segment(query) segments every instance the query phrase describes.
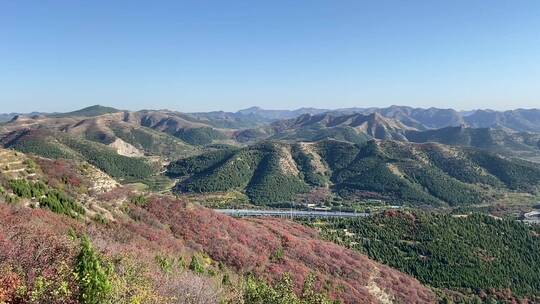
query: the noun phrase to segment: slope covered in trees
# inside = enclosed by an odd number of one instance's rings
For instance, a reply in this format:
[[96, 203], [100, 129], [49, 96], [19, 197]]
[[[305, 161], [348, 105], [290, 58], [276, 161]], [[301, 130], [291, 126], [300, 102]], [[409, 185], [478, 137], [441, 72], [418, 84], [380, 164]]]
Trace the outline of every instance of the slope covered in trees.
[[540, 241], [538, 237], [540, 230], [539, 226], [531, 226], [512, 220], [503, 220], [480, 214], [458, 215], [417, 212], [389, 212], [365, 218], [334, 220], [321, 223], [318, 227], [326, 238], [355, 249], [378, 261], [412, 275], [427, 285], [442, 289], [448, 289], [468, 294], [482, 295], [485, 301], [487, 294], [500, 300], [513, 295], [521, 298], [526, 297], [540, 299]]
[[451, 147], [438, 144], [415, 144], [393, 141], [371, 141], [361, 144], [333, 141], [322, 141], [315, 143], [288, 144], [273, 142], [265, 142], [244, 148], [210, 153], [173, 162], [169, 166], [169, 174], [182, 179], [176, 187], [179, 192], [211, 192], [237, 190], [244, 191], [254, 203], [264, 203], [294, 200], [297, 195], [318, 187], [328, 187], [343, 198], [379, 198], [396, 203], [455, 206], [477, 204], [493, 198], [499, 191], [515, 191], [536, 192], [540, 181], [540, 167], [532, 163], [504, 158], [488, 152]]
[[182, 129], [174, 134], [177, 137], [190, 144], [199, 146], [203, 145], [207, 145], [212, 143], [217, 140], [223, 140], [228, 138], [224, 134], [212, 128], [208, 127], [203, 127], [199, 128]]
[[308, 191], [308, 186], [304, 181], [296, 167], [290, 151], [287, 145], [271, 143], [263, 143], [255, 146], [246, 148], [213, 152], [171, 163], [168, 168], [170, 174], [176, 177], [183, 176], [188, 177], [177, 185], [176, 190], [187, 192], [210, 192], [236, 190], [244, 190], [254, 203], [265, 203], [292, 200], [296, 194]]
[[[104, 224], [96, 222], [84, 223], [40, 209], [22, 208], [0, 202], [0, 300], [7, 302], [68, 303], [185, 303], [203, 304], [234, 303], [258, 304], [265, 303], [329, 304], [328, 296], [342, 303], [375, 303], [381, 295], [370, 290], [376, 288], [384, 291], [384, 295], [402, 302], [431, 303], [435, 300], [434, 294], [411, 277], [374, 262], [362, 255], [328, 242], [317, 240], [314, 231], [293, 223], [270, 221], [251, 222], [233, 219], [198, 209], [189, 208], [177, 201], [163, 203], [151, 201], [146, 208], [127, 206], [131, 218], [120, 218], [114, 222]], [[176, 222], [165, 220], [162, 208], [171, 213], [173, 219], [188, 219]], [[164, 226], [172, 223], [174, 234]], [[274, 253], [283, 250], [281, 256]]]
[[536, 133], [528, 133], [524, 132], [518, 133], [511, 133], [504, 130], [484, 128], [468, 128], [461, 126], [422, 131], [407, 131], [405, 135], [408, 141], [421, 143], [426, 142], [438, 142], [444, 144], [471, 147], [488, 150], [511, 155], [526, 157], [532, 157], [540, 155], [540, 135]]
[[153, 111], [145, 110], [136, 112], [122, 111], [99, 106], [94, 106], [77, 111], [67, 113], [35, 116], [30, 117], [22, 116], [7, 122], [0, 133], [0, 137], [9, 137], [9, 133], [19, 133], [27, 131], [46, 130], [53, 132], [60, 132], [79, 139], [84, 139], [108, 145], [120, 139], [149, 155], [158, 156], [168, 159], [176, 159], [195, 154], [199, 150], [198, 146], [207, 145], [227, 139], [231, 136], [214, 127], [211, 121], [198, 119], [186, 114], [170, 111]]
[[60, 117], [74, 117], [72, 116], [90, 117], [99, 116], [104, 114], [115, 113], [119, 112], [121, 111], [112, 107], [108, 107], [99, 105], [94, 105], [82, 109], [70, 112], [49, 114], [48, 116], [57, 118]]
[[154, 155], [162, 157], [166, 159], [175, 159], [193, 155], [199, 152], [197, 148], [169, 134], [144, 127], [133, 127], [128, 124], [120, 123], [112, 123], [110, 129], [113, 135], [104, 143], [108, 144], [114, 140], [114, 138], [119, 138], [149, 155]]
[[383, 117], [376, 113], [365, 115], [356, 113], [350, 114], [323, 113], [314, 115], [308, 114], [301, 115], [295, 118], [276, 121], [269, 125], [236, 133], [235, 136], [241, 142], [265, 139], [292, 141], [317, 141], [326, 139], [330, 139], [346, 141], [354, 143], [362, 143], [374, 138], [379, 139], [386, 139], [405, 140], [404, 134], [407, 130], [411, 129], [398, 121]]
[[44, 157], [58, 159], [58, 158], [77, 159], [86, 161], [100, 169], [115, 178], [123, 179], [127, 178], [134, 179], [140, 179], [148, 177], [157, 171], [145, 159], [139, 158], [134, 158], [120, 155], [110, 147], [102, 144], [74, 137], [67, 134], [55, 132], [36, 130], [38, 131], [25, 131], [15, 136], [16, 137], [5, 144], [9, 147], [25, 153], [29, 153]]

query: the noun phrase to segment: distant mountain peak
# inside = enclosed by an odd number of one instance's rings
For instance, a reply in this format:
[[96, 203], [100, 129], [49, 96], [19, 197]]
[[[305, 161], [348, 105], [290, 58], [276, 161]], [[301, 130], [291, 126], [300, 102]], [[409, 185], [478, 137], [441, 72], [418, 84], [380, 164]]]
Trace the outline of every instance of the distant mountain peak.
[[110, 112], [117, 112], [121, 111], [117, 109], [116, 108], [104, 106], [97, 104], [95, 105], [90, 106], [71, 112], [89, 112], [93, 111]]
[[10, 121], [10, 122], [14, 122], [19, 121], [24, 118], [26, 117], [22, 114], [16, 114], [18, 115], [13, 116]]
[[98, 116], [106, 114], [121, 112], [121, 110], [111, 107], [102, 106], [97, 104], [82, 109], [70, 112], [65, 113], [53, 114], [49, 116], [54, 117], [63, 117], [72, 116], [91, 117]]
[[247, 107], [249, 108], [242, 109], [237, 112], [242, 113], [243, 113], [247, 114], [252, 113], [259, 111], [261, 111], [265, 110], [258, 106], [253, 106], [251, 107]]

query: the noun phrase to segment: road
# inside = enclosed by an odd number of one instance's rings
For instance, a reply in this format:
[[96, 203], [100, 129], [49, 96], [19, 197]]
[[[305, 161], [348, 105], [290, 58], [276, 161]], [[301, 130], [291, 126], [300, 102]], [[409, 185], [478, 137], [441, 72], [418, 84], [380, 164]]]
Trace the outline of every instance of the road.
[[364, 217], [369, 216], [369, 213], [338, 212], [336, 211], [314, 211], [292, 210], [265, 210], [243, 209], [214, 209], [214, 211], [231, 216], [236, 217], [272, 217], [295, 218], [328, 218], [343, 217], [341, 218], [350, 217]]

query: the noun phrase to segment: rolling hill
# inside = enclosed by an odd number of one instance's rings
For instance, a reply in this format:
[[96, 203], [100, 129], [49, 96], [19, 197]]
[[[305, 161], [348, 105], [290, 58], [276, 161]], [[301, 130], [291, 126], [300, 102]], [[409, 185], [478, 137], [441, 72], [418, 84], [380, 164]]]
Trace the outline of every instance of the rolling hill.
[[454, 127], [463, 125], [473, 128], [488, 128], [501, 129], [516, 132], [540, 132], [540, 110], [536, 109], [519, 109], [504, 111], [484, 110], [458, 111], [453, 109], [427, 108], [417, 108], [405, 106], [398, 106], [394, 105], [386, 108], [360, 108], [338, 109], [330, 111], [339, 114], [361, 113], [366, 114], [377, 113], [385, 117], [394, 119], [410, 127], [418, 129], [434, 129], [448, 127]]
[[416, 131], [412, 130], [406, 131], [405, 136], [408, 141], [420, 143], [431, 142], [438, 142], [443, 144], [477, 148], [510, 155], [533, 159], [540, 157], [540, 134], [523, 132], [508, 132], [500, 129], [482, 128], [467, 128], [460, 126], [458, 127], [449, 127], [438, 129], [422, 131]]
[[249, 108], [240, 110], [235, 113], [243, 115], [248, 115], [252, 116], [261, 117], [270, 121], [295, 118], [302, 115], [307, 114], [315, 115], [330, 111], [331, 110], [326, 109], [308, 108], [301, 108], [293, 110], [270, 110], [264, 109], [260, 107], [255, 106]]
[[268, 139], [291, 142], [304, 141], [313, 142], [327, 139], [331, 139], [356, 143], [363, 143], [370, 139], [395, 140], [419, 143], [436, 142], [448, 145], [454, 145], [482, 149], [507, 155], [536, 161], [540, 159], [540, 137], [539, 133], [521, 132], [511, 132], [507, 130], [490, 128], [472, 128], [461, 125], [436, 129], [427, 129], [422, 125], [419, 130], [408, 126], [395, 119], [387, 118], [376, 112], [369, 114], [338, 114], [330, 112], [316, 115], [305, 114], [294, 119], [281, 120], [274, 122], [266, 127], [238, 131], [234, 135], [237, 141], [247, 143]]
[[294, 119], [276, 122], [271, 125], [274, 129], [276, 134], [270, 138], [275, 139], [279, 139], [305, 141], [315, 141], [323, 139], [331, 139], [344, 140], [357, 143], [363, 142], [367, 139], [384, 139], [405, 140], [404, 132], [413, 129], [406, 126], [400, 122], [395, 120], [386, 118], [377, 113], [365, 115], [361, 114], [340, 115], [336, 115], [329, 113], [314, 115], [306, 114]]
[[[232, 129], [247, 129], [262, 126], [275, 121], [293, 119], [306, 114], [315, 115], [326, 113], [331, 113], [336, 116], [342, 115], [359, 114], [369, 115], [375, 113], [398, 121], [409, 127], [421, 130], [449, 127], [465, 126], [473, 128], [491, 128], [517, 132], [540, 132], [540, 109], [518, 109], [505, 111], [483, 110], [459, 111], [453, 109], [429, 108], [419, 108], [404, 106], [393, 105], [388, 107], [370, 107], [362, 108], [358, 107], [333, 109], [302, 108], [294, 110], [269, 110], [258, 107], [253, 107], [233, 112], [216, 111], [210, 112], [184, 113], [166, 110], [148, 111], [166, 113], [170, 116], [204, 124], [215, 128]], [[80, 110], [64, 113], [34, 113], [22, 115], [29, 117], [37, 114], [52, 117], [64, 117], [75, 116], [90, 117], [110, 113], [122, 112], [116, 108], [95, 105]], [[0, 121], [5, 121], [21, 114], [0, 114]]]
[[116, 113], [122, 111], [114, 108], [98, 105], [94, 105], [82, 109], [70, 112], [46, 114], [46, 116], [59, 118], [62, 117], [90, 117], [99, 116], [105, 114]]
[[540, 110], [536, 109], [518, 109], [505, 111], [485, 110], [458, 111], [453, 109], [429, 108], [419, 108], [404, 106], [393, 105], [388, 107], [369, 107], [363, 108], [359, 107], [332, 109], [302, 108], [294, 110], [268, 110], [257, 107], [253, 107], [233, 113], [238, 114], [250, 115], [272, 121], [293, 119], [306, 114], [315, 115], [326, 113], [331, 113], [336, 116], [342, 115], [361, 114], [367, 115], [377, 113], [387, 118], [390, 118], [398, 121], [409, 127], [421, 130], [433, 129], [449, 127], [455, 127], [463, 125], [473, 128], [491, 128], [517, 132], [540, 132]]
[[95, 166], [111, 176], [120, 180], [129, 179], [144, 179], [158, 172], [156, 166], [151, 164], [145, 159], [138, 157], [130, 157], [118, 154], [116, 150], [106, 145], [80, 138], [74, 137], [69, 134], [47, 130], [25, 130], [18, 132], [14, 132], [3, 138], [3, 143], [6, 147], [15, 149], [19, 151], [53, 159], [71, 159], [85, 161]]
[[335, 110], [338, 113], [361, 113], [366, 114], [377, 113], [387, 118], [394, 119], [410, 127], [418, 129], [425, 129], [440, 128], [450, 126], [457, 126], [462, 125], [464, 121], [461, 113], [452, 109], [426, 108], [416, 108], [405, 106], [396, 106], [395, 105], [385, 108], [368, 108], [364, 109], [360, 108], [342, 109]]
[[223, 131], [211, 127], [203, 123], [170, 112], [160, 111], [141, 111], [139, 112], [120, 112], [108, 113], [90, 117], [82, 116], [71, 116], [65, 115], [28, 117], [20, 116], [3, 125], [2, 134], [6, 134], [28, 130], [50, 130], [56, 132], [62, 132], [73, 136], [107, 145], [113, 145], [120, 154], [140, 156], [144, 154], [163, 157], [167, 159], [175, 159], [197, 154], [200, 146], [215, 143], [227, 142], [228, 136]]
[[[236, 121], [231, 113], [219, 112], [188, 114], [165, 110], [119, 111], [108, 107], [94, 106], [62, 115], [18, 116], [2, 126], [1, 141], [4, 146], [53, 158], [75, 158], [88, 161], [112, 176], [122, 179], [143, 179], [153, 175], [157, 170], [149, 167], [148, 158], [157, 156], [164, 162], [173, 161], [168, 170], [168, 176], [182, 179], [174, 189], [181, 192], [211, 192], [237, 190], [246, 194], [253, 202], [266, 204], [293, 200], [300, 195], [322, 187], [341, 198], [350, 199], [371, 197], [402, 203], [441, 205], [473, 204], [492, 199], [497, 192], [503, 190], [534, 192], [536, 188], [536, 167], [530, 163], [514, 161], [511, 156], [535, 160], [540, 158], [540, 136], [536, 134], [511, 132], [502, 129], [470, 128], [462, 126], [431, 129], [436, 121], [457, 121], [451, 111], [439, 111], [435, 109], [420, 110], [406, 107], [391, 107], [385, 110], [370, 109], [371, 114], [339, 114], [334, 113], [304, 114], [295, 118], [275, 121], [266, 126], [239, 130], [214, 127], [226, 121]], [[385, 115], [403, 118], [406, 113], [422, 124], [420, 130]], [[518, 176], [503, 176], [500, 170], [515, 170]], [[522, 171], [532, 173], [529, 186], [521, 175]], [[507, 159], [469, 148], [473, 148], [506, 155]], [[490, 161], [501, 167], [492, 172], [487, 169]], [[282, 184], [288, 185], [281, 191], [274, 191]], [[249, 111], [240, 115], [258, 115]], [[452, 196], [451, 191], [458, 191], [459, 195]]]
[[501, 111], [483, 110], [478, 110], [464, 117], [464, 119], [468, 126], [473, 127], [502, 129], [521, 132], [540, 132], [540, 109], [517, 109], [499, 112]]
[[[115, 288], [108, 302], [128, 301], [147, 303], [175, 303], [197, 288], [206, 303], [272, 303], [278, 297], [288, 304], [328, 304], [331, 298], [347, 303], [365, 302], [432, 303], [438, 300], [515, 300], [538, 294], [537, 277], [526, 264], [539, 258], [526, 250], [537, 248], [536, 231], [516, 222], [469, 214], [447, 215], [438, 212], [493, 209], [504, 204], [506, 198], [531, 198], [540, 191], [540, 165], [513, 157], [532, 158], [540, 153], [540, 135], [532, 133], [537, 123], [533, 109], [490, 113], [402, 107], [327, 110], [270, 111], [254, 108], [234, 112], [183, 113], [165, 110], [124, 111], [102, 106], [94, 106], [64, 114], [18, 115], [0, 126], [0, 143], [9, 150], [0, 149], [0, 202], [0, 229], [0, 301], [23, 303], [38, 296], [37, 289], [44, 287], [37, 302], [75, 302], [83, 285], [72, 273], [80, 271], [81, 252], [93, 251], [91, 264], [110, 269], [101, 273]], [[401, 211], [389, 211], [364, 219], [311, 222], [313, 229], [282, 219], [234, 219], [192, 203], [210, 195], [228, 195], [259, 206], [281, 207], [318, 202], [331, 207], [359, 210], [372, 203], [372, 212], [394, 205], [408, 206]], [[173, 190], [178, 196], [146, 192], [132, 182], [159, 183], [159, 179], [167, 180], [159, 190]], [[317, 230], [336, 244], [321, 240]], [[69, 286], [69, 293], [58, 293], [61, 287]], [[435, 212], [424, 214], [417, 207]], [[412, 277], [435, 289], [426, 288]], [[339, 246], [345, 244], [360, 253]], [[379, 262], [403, 271], [406, 275]]]
[[169, 165], [168, 174], [181, 180], [175, 188], [181, 192], [210, 192], [235, 190], [244, 191], [253, 203], [264, 204], [294, 200], [299, 194], [308, 192], [319, 187], [327, 187], [334, 193], [344, 198], [377, 198], [400, 204], [450, 206], [477, 204], [493, 198], [497, 191], [513, 191], [536, 192], [540, 179], [540, 167], [532, 163], [504, 158], [500, 156], [479, 150], [472, 150], [438, 144], [416, 144], [394, 141], [371, 141], [361, 144], [327, 140], [314, 143], [294, 143], [264, 142], [244, 148], [209, 153], [176, 161]]

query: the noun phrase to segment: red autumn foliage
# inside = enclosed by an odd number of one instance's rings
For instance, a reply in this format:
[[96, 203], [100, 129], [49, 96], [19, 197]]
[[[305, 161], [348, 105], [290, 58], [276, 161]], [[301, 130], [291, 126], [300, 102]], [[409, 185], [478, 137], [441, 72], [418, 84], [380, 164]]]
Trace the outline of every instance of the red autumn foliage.
[[[85, 223], [65, 216], [56, 214], [44, 209], [33, 209], [9, 205], [2, 202], [0, 206], [0, 278], [0, 303], [27, 303], [25, 296], [18, 296], [15, 300], [13, 290], [21, 284], [29, 288], [27, 292], [29, 296], [39, 276], [56, 286], [54, 282], [67, 281], [72, 290], [77, 290], [76, 283], [71, 273], [74, 266], [74, 262], [79, 250], [79, 241], [69, 236], [74, 234], [79, 235], [85, 234], [90, 237], [95, 248], [111, 258], [133, 257], [143, 264], [152, 267], [157, 267], [155, 260], [156, 255], [174, 256], [178, 257], [185, 253], [193, 254], [192, 250], [187, 247], [182, 240], [174, 238], [171, 234], [164, 229], [151, 227], [143, 223], [130, 220], [122, 220], [104, 225], [97, 224], [92, 222]], [[175, 282], [162, 280], [158, 268], [149, 274], [155, 275], [154, 282], [162, 284], [179, 285]], [[62, 303], [77, 303], [76, 295], [68, 299], [62, 299]], [[66, 268], [69, 273], [66, 277], [65, 273]], [[167, 285], [158, 287], [167, 289]]]
[[[250, 272], [274, 281], [286, 272], [293, 275], [298, 289], [308, 273], [314, 273], [318, 279], [319, 286], [325, 282], [332, 282], [331, 294], [347, 303], [374, 303], [379, 301], [368, 289], [369, 284], [375, 284], [400, 302], [407, 303], [430, 303], [435, 301], [432, 292], [417, 281], [395, 270], [377, 263], [364, 256], [329, 242], [319, 240], [317, 232], [309, 228], [293, 222], [270, 218], [246, 220], [232, 218], [201, 207], [188, 205], [180, 201], [169, 198], [153, 198], [145, 208], [163, 224], [167, 224], [174, 235], [200, 247], [213, 258], [235, 268], [241, 272]], [[280, 251], [284, 254], [279, 259], [273, 258]]]
[[129, 196], [133, 190], [128, 187], [124, 186], [122, 187], [118, 187], [103, 193], [98, 194], [97, 197], [100, 201], [110, 202], [112, 201], [116, 201], [125, 198]]
[[56, 261], [67, 261], [73, 256], [76, 249], [68, 238], [67, 231], [69, 227], [76, 227], [78, 223], [66, 217], [53, 216], [49, 211], [41, 209], [34, 209], [11, 207], [7, 208], [3, 206], [0, 209], [0, 230], [2, 233], [0, 251], [0, 261], [16, 264], [28, 270], [27, 275], [31, 278], [38, 273], [53, 273], [57, 265]]
[[46, 177], [50, 186], [57, 187], [64, 185], [75, 188], [82, 186], [90, 187], [90, 183], [81, 175], [76, 163], [65, 160], [60, 159], [56, 160], [45, 159], [36, 157], [34, 159], [41, 169]]
[[[77, 252], [77, 242], [69, 239], [68, 232], [71, 228], [78, 234], [88, 234], [96, 248], [110, 256], [125, 255], [133, 256], [149, 265], [155, 265], [154, 261], [157, 254], [177, 256], [202, 251], [214, 259], [242, 273], [252, 273], [270, 281], [277, 280], [286, 272], [291, 274], [298, 290], [308, 274], [313, 273], [317, 279], [316, 288], [327, 288], [332, 296], [346, 303], [375, 303], [380, 301], [369, 287], [375, 285], [400, 303], [431, 303], [436, 300], [431, 291], [412, 278], [390, 268], [377, 263], [362, 255], [329, 242], [318, 240], [318, 233], [314, 230], [293, 222], [279, 219], [235, 219], [198, 206], [188, 204], [170, 197], [152, 197], [146, 206], [142, 207], [130, 204], [129, 217], [119, 217], [116, 221], [105, 224], [79, 221], [44, 210], [36, 210], [0, 204], [0, 265], [11, 265], [22, 269], [26, 277], [20, 279], [30, 282], [37, 274], [53, 275], [61, 263], [72, 264]], [[10, 292], [8, 287], [1, 292]]]
[[21, 280], [17, 274], [9, 269], [0, 269], [0, 303], [7, 303], [11, 299], [13, 299], [16, 295], [17, 290], [21, 284]]
[[[69, 228], [78, 228], [78, 223], [70, 218], [54, 214], [49, 211], [41, 209], [33, 209], [11, 206], [1, 203], [0, 208], [0, 273], [3, 278], [0, 283], [0, 292], [5, 297], [4, 301], [8, 303], [26, 303], [25, 295], [11, 292], [19, 286], [26, 286], [27, 295], [30, 295], [37, 278], [41, 278], [51, 283], [49, 286], [57, 286], [69, 276], [70, 272], [65, 271], [73, 267], [73, 262], [78, 249], [75, 243], [69, 239], [67, 232]], [[41, 290], [42, 300], [46, 302], [52, 290]], [[72, 290], [76, 290], [75, 283], [72, 279], [66, 283], [72, 286]], [[62, 303], [73, 303], [74, 299], [64, 299]]]

